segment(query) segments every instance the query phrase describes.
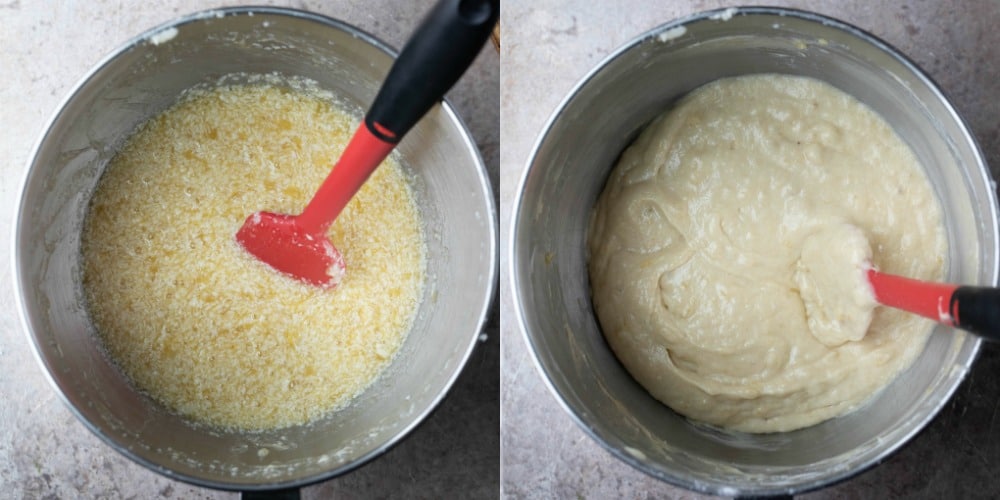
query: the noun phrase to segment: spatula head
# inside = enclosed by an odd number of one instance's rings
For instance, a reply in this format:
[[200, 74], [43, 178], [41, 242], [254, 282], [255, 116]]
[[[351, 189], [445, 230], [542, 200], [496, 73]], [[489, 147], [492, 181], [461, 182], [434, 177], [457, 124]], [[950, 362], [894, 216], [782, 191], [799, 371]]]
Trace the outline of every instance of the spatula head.
[[346, 267], [342, 256], [325, 234], [315, 234], [302, 228], [297, 222], [295, 216], [265, 212], [257, 212], [248, 217], [236, 235], [237, 241], [250, 253], [263, 262], [277, 270], [307, 283], [324, 288], [332, 288], [338, 285], [345, 274]]

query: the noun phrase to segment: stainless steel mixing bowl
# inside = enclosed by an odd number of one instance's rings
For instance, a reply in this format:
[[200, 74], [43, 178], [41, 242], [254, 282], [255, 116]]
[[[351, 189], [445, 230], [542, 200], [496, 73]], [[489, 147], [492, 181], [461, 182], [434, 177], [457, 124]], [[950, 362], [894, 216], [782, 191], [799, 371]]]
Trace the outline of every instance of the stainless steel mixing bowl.
[[309, 77], [361, 111], [372, 101], [395, 56], [388, 47], [371, 36], [341, 22], [301, 11], [270, 8], [231, 8], [191, 15], [142, 35], [97, 65], [67, 98], [35, 148], [22, 189], [16, 217], [13, 254], [16, 291], [24, 323], [40, 363], [69, 406], [87, 427], [123, 454], [164, 475], [210, 487], [255, 490], [295, 486], [341, 474], [377, 456], [412, 430], [443, 399], [475, 345], [496, 287], [496, 215], [491, 187], [474, 142], [449, 105], [435, 106], [398, 147], [405, 165], [415, 178], [415, 188], [428, 238], [428, 280], [418, 317], [397, 357], [373, 385], [347, 407], [313, 424], [269, 432], [249, 433], [199, 428], [170, 413], [133, 388], [103, 354], [84, 305], [80, 276], [80, 234], [88, 201], [107, 162], [134, 128], [174, 102], [183, 90], [235, 72], [271, 73]]
[[790, 494], [826, 485], [861, 471], [889, 455], [926, 425], [955, 391], [977, 354], [979, 339], [938, 326], [917, 362], [866, 405], [852, 413], [799, 431], [765, 435], [738, 434], [711, 429], [682, 418], [657, 401], [631, 378], [605, 343], [591, 305], [586, 265], [585, 238], [591, 208], [619, 154], [647, 122], [689, 91], [716, 78], [767, 72], [811, 76], [828, 82], [860, 99], [887, 119], [918, 156], [944, 209], [949, 253], [947, 279], [968, 284], [997, 284], [998, 267], [997, 203], [993, 185], [977, 145], [959, 116], [929, 78], [898, 52], [863, 31], [831, 19], [799, 11], [769, 8], [743, 8], [707, 12], [672, 22], [636, 38], [602, 62], [576, 86], [553, 115], [533, 150], [513, 211], [510, 269], [516, 315], [540, 369], [559, 401], [583, 429], [618, 458], [655, 477], [694, 490], [726, 495]]

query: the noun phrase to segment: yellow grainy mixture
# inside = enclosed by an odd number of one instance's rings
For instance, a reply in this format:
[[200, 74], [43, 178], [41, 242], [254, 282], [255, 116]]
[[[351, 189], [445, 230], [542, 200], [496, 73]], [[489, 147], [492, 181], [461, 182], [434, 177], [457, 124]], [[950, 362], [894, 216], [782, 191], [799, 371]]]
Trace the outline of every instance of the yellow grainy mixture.
[[245, 85], [197, 91], [140, 128], [108, 166], [93, 197], [83, 236], [84, 285], [90, 314], [109, 354], [138, 387], [180, 414], [214, 426], [262, 430], [305, 423], [343, 405], [372, 382], [397, 351], [411, 325], [423, 289], [425, 246], [418, 212], [404, 172], [393, 158], [385, 161], [337, 219], [329, 235], [344, 256], [349, 273], [336, 289], [325, 292], [279, 274], [244, 252], [233, 237], [246, 217], [257, 210], [299, 214], [346, 145], [358, 121], [323, 98], [270, 85]]

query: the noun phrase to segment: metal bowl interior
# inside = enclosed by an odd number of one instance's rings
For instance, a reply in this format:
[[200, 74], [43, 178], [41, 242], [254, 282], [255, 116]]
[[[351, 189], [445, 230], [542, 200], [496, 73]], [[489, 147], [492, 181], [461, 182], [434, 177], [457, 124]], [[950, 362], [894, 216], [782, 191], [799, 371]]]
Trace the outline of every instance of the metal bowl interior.
[[997, 203], [992, 183], [978, 147], [963, 122], [935, 85], [913, 64], [879, 40], [851, 26], [806, 12], [769, 8], [743, 8], [707, 12], [664, 25], [631, 41], [585, 77], [556, 111], [535, 146], [514, 207], [510, 261], [515, 310], [533, 355], [551, 390], [581, 427], [617, 457], [654, 477], [694, 490], [726, 495], [789, 494], [823, 486], [856, 473], [886, 457], [926, 425], [954, 392], [977, 355], [980, 340], [939, 326], [913, 366], [861, 408], [849, 414], [794, 432], [758, 435], [725, 432], [688, 421], [658, 402], [631, 378], [607, 346], [592, 310], [586, 266], [585, 242], [589, 213], [618, 155], [632, 141], [645, 124], [690, 90], [718, 78], [755, 73], [784, 73], [822, 79], [858, 98], [883, 116], [916, 152], [944, 209], [949, 251], [947, 279], [966, 284], [996, 284], [998, 268]]
[[164, 475], [210, 487], [251, 490], [300, 485], [344, 473], [385, 451], [412, 430], [441, 400], [459, 374], [477, 341], [496, 288], [496, 217], [493, 195], [482, 160], [464, 125], [446, 103], [434, 107], [397, 148], [413, 178], [428, 242], [428, 279], [416, 321], [397, 357], [371, 387], [345, 408], [311, 424], [274, 431], [253, 433], [202, 428], [179, 418], [134, 389], [103, 353], [85, 309], [80, 279], [80, 233], [88, 201], [109, 158], [136, 127], [173, 103], [185, 89], [234, 73], [273, 73], [311, 78], [358, 110], [367, 108], [394, 59], [391, 49], [366, 33], [329, 18], [291, 9], [233, 8], [194, 14], [142, 35], [99, 64], [67, 98], [36, 147], [25, 178], [15, 221], [14, 249], [15, 283], [25, 326], [40, 361], [57, 390], [85, 425], [125, 455]]

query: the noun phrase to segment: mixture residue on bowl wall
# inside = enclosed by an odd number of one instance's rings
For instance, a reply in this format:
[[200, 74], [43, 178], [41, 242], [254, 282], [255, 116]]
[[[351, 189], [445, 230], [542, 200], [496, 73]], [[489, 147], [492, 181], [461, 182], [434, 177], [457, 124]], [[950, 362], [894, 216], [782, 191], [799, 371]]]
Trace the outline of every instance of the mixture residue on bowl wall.
[[[812, 331], [805, 302], [816, 298], [795, 279], [805, 246], [835, 249], [848, 244], [839, 228], [855, 227], [863, 242], [850, 245], [870, 245], [872, 265], [887, 272], [927, 280], [941, 280], [946, 246], [939, 204], [914, 154], [881, 117], [847, 94], [816, 80], [793, 76], [757, 75], [718, 80], [694, 91], [668, 113], [656, 119], [622, 155], [596, 205], [589, 232], [589, 268], [596, 313], [608, 342], [630, 373], [655, 397], [685, 416], [730, 429], [752, 432], [786, 431], [811, 425], [855, 409], [912, 363], [924, 346], [931, 323], [899, 311], [876, 307], [869, 318], [820, 318]], [[837, 321], [860, 326], [862, 332], [829, 333], [821, 328]], [[813, 269], [806, 285], [830, 281], [816, 278], [823, 270]], [[862, 300], [855, 312], [863, 315], [874, 306]], [[851, 258], [866, 257], [863, 249], [842, 252]]]
[[167, 42], [171, 40], [176, 37], [178, 33], [178, 29], [175, 27], [170, 27], [155, 33], [149, 37], [149, 42], [155, 45], [159, 45]]
[[686, 27], [681, 25], [664, 31], [662, 32], [656, 37], [659, 42], [667, 42], [683, 36], [687, 31]]
[[84, 287], [91, 317], [108, 353], [135, 385], [177, 413], [210, 425], [254, 430], [283, 427], [312, 421], [341, 406], [366, 388], [390, 362], [411, 326], [421, 296], [425, 273], [425, 246], [420, 218], [407, 176], [393, 156], [386, 160], [339, 216], [329, 233], [348, 265], [348, 275], [334, 291], [323, 291], [277, 273], [242, 250], [233, 236], [247, 215], [259, 210], [298, 214], [341, 153], [358, 121], [302, 82], [294, 82], [299, 91], [277, 84], [238, 85], [194, 91], [171, 108], [139, 128], [105, 170], [91, 202], [82, 241]]

